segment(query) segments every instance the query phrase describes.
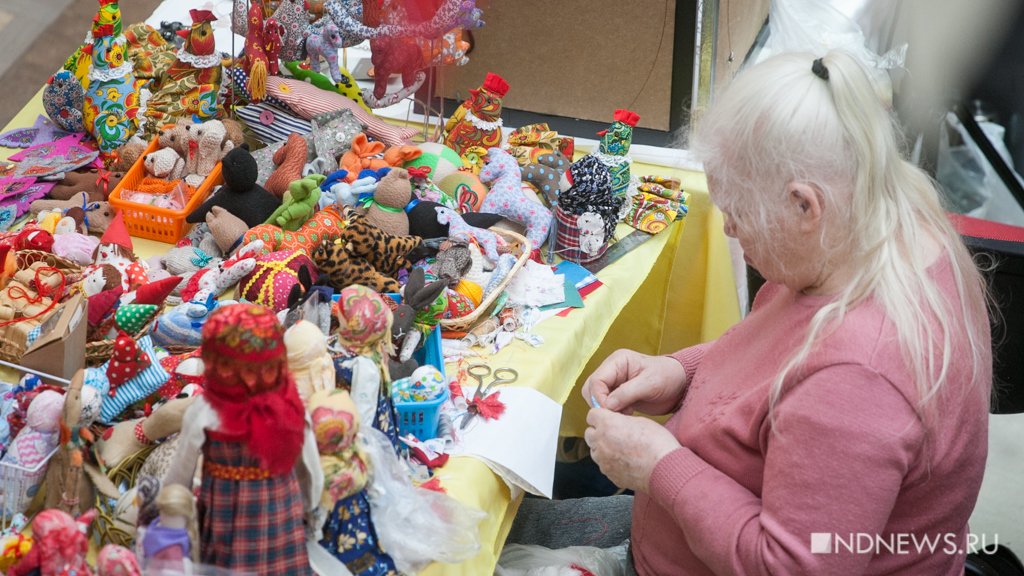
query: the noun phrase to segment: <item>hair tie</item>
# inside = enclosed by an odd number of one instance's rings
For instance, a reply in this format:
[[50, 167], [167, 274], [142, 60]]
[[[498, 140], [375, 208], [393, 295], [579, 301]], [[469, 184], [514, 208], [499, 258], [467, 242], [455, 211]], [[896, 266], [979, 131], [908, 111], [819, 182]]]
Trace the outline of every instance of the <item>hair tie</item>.
[[812, 66], [812, 72], [818, 77], [823, 80], [828, 81], [829, 79], [829, 72], [827, 68], [823, 63], [822, 58], [818, 58], [813, 61]]

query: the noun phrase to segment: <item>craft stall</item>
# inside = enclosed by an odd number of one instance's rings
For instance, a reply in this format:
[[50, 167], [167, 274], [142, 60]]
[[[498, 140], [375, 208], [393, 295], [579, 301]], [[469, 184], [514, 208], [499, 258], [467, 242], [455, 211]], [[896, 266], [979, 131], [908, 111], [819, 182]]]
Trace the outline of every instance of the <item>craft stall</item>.
[[[496, 71], [486, 74], [457, 110], [436, 124], [386, 113], [411, 99], [435, 69], [465, 63], [468, 33], [486, 21], [474, 2], [383, 0], [165, 2], [146, 23], [122, 22], [117, 0], [100, 0], [85, 41], [0, 135], [0, 319], [0, 570], [12, 574], [137, 574], [219, 569], [221, 574], [491, 574], [523, 494], [551, 497], [557, 438], [583, 435], [586, 409], [577, 386], [605, 355], [622, 345], [654, 354], [714, 338], [738, 319], [739, 309], [720, 215], [711, 207], [701, 173], [632, 161], [629, 149], [638, 114], [609, 102], [607, 129], [587, 140], [551, 130], [547, 125], [503, 126], [502, 99], [513, 87]], [[339, 58], [349, 49], [366, 51], [374, 67], [374, 82], [357, 83]]]

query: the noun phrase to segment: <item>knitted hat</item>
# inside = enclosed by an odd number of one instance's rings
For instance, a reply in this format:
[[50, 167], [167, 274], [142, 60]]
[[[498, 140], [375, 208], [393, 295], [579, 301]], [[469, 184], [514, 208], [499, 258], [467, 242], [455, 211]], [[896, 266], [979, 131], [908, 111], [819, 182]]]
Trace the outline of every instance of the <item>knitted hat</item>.
[[494, 94], [499, 97], [504, 97], [509, 89], [509, 83], [500, 76], [496, 74], [488, 72], [486, 75], [482, 88]]
[[101, 239], [101, 244], [116, 244], [133, 252], [133, 246], [132, 241], [126, 226], [123, 221], [123, 215], [121, 211], [118, 211], [113, 220], [102, 236]]
[[182, 281], [182, 276], [173, 276], [143, 285], [136, 290], [135, 304], [145, 304], [162, 305], [165, 300], [178, 285]]

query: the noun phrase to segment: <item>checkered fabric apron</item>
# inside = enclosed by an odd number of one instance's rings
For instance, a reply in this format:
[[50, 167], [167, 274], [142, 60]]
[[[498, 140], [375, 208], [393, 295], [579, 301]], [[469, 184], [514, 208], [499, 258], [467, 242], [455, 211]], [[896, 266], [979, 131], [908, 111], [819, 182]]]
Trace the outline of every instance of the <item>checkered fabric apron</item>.
[[[259, 480], [232, 480], [217, 478], [204, 472], [198, 506], [201, 562], [219, 567], [266, 576], [293, 575], [312, 575], [306, 551], [303, 517], [304, 513], [299, 484], [293, 470], [286, 475]], [[243, 443], [223, 440], [218, 434], [208, 432], [203, 448], [204, 461], [231, 467], [259, 468], [259, 462]]]

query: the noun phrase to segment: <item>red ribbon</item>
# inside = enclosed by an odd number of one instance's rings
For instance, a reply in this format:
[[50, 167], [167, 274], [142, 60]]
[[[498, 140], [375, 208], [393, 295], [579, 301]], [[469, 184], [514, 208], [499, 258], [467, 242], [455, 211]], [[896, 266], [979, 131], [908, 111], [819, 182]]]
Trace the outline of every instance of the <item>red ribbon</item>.
[[197, 141], [189, 141], [189, 149], [188, 153], [190, 158], [194, 158], [199, 145]]
[[[33, 316], [16, 318], [0, 324], [3, 327], [24, 321], [35, 319], [48, 313], [57, 305], [64, 294], [67, 279], [63, 272], [53, 266], [42, 266], [35, 270], [33, 282], [37, 288], [37, 296], [33, 297], [19, 285], [7, 287], [7, 294], [13, 300], [26, 300], [30, 305], [40, 303], [46, 296], [51, 298], [50, 304], [43, 310]], [[40, 278], [40, 274], [44, 271], [53, 271], [60, 275], [60, 284], [50, 292]]]
[[428, 178], [428, 177], [431, 172], [431, 168], [428, 166], [423, 166], [421, 167], [410, 167], [406, 169], [409, 174], [411, 178], [424, 179]]
[[98, 171], [98, 177], [96, 180], [95, 184], [98, 188], [102, 184], [104, 197], [109, 196], [109, 184], [110, 176], [113, 172], [101, 168]]

